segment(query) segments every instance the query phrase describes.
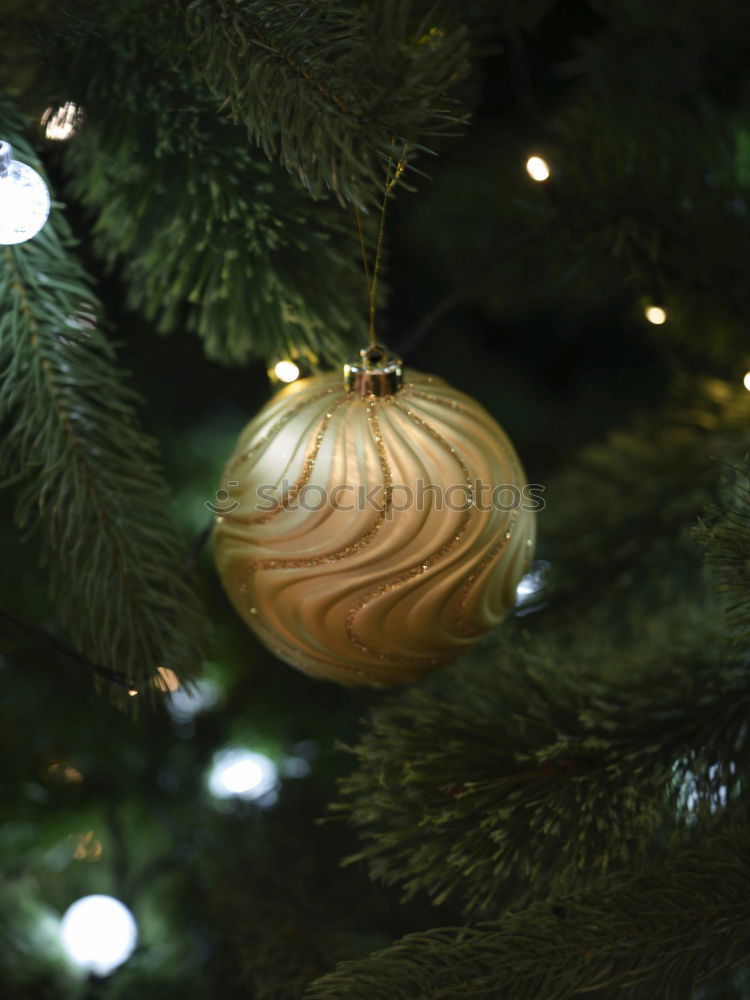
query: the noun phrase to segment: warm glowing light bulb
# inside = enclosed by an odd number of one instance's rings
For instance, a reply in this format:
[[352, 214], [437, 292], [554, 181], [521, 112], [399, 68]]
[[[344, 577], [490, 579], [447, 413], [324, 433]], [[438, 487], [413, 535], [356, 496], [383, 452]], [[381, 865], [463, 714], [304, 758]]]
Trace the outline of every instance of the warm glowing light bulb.
[[282, 360], [275, 365], [274, 372], [278, 379], [286, 383], [290, 383], [294, 381], [299, 377], [300, 373], [298, 366], [291, 361], [287, 360]]
[[180, 681], [178, 675], [171, 669], [159, 665], [154, 676], [154, 682], [157, 688], [164, 692], [176, 692], [180, 687]]
[[42, 115], [39, 123], [45, 127], [45, 135], [48, 140], [64, 141], [70, 139], [77, 131], [83, 117], [81, 109], [72, 102], [68, 102], [56, 108], [48, 107]]
[[78, 900], [70, 906], [63, 916], [60, 928], [60, 940], [65, 951], [76, 964], [100, 976], [108, 974], [128, 959], [134, 950], [137, 939], [137, 927], [131, 912], [118, 900], [108, 895], [89, 895]]
[[652, 305], [645, 308], [644, 315], [649, 322], [655, 325], [661, 325], [665, 323], [667, 319], [667, 313], [663, 308], [655, 305]]
[[29, 166], [14, 160], [11, 146], [6, 142], [0, 140], [0, 244], [7, 245], [18, 244], [29, 240], [37, 234], [48, 218], [50, 206], [49, 192], [41, 176]]
[[530, 177], [536, 181], [541, 182], [546, 181], [550, 175], [550, 171], [549, 166], [543, 158], [537, 155], [529, 157], [526, 163], [526, 169]]
[[750, 370], [744, 376], [743, 380], [743, 384], [746, 389], [750, 392]]
[[272, 760], [265, 755], [242, 748], [232, 748], [221, 752], [214, 757], [212, 769], [209, 778], [209, 789], [216, 798], [241, 798], [247, 800], [259, 799], [276, 788], [278, 781], [278, 774], [276, 766]]

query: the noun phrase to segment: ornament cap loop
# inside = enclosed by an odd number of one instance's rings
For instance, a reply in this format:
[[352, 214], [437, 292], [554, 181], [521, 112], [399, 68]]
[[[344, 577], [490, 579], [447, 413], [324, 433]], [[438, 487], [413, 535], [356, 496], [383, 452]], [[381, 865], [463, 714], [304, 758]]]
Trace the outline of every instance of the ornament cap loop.
[[350, 362], [344, 365], [344, 380], [345, 388], [362, 396], [384, 396], [393, 395], [403, 387], [403, 365], [400, 358], [391, 354], [383, 345], [375, 344], [360, 350], [360, 360]]

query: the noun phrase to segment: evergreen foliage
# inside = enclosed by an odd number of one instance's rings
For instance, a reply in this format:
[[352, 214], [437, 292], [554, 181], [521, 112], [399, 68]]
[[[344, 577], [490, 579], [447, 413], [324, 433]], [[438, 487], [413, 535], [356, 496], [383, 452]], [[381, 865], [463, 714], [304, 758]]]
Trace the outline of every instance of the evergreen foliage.
[[589, 444], [545, 489], [546, 508], [541, 514], [543, 554], [551, 564], [551, 591], [547, 596], [562, 617], [586, 594], [593, 612], [605, 615], [608, 629], [616, 628], [618, 619], [626, 625], [635, 615], [648, 616], [684, 595], [689, 588], [708, 601], [703, 582], [703, 550], [692, 536], [698, 519], [722, 500], [722, 480], [744, 461], [750, 447], [750, 396], [742, 386], [735, 387], [721, 380], [683, 377], [672, 387], [665, 404], [652, 412], [638, 414], [631, 427], [614, 431], [603, 441]]
[[[543, 114], [531, 87], [526, 49], [529, 37], [521, 32], [514, 85], [527, 120], [500, 130], [492, 120], [472, 129], [429, 187], [421, 192], [413, 222], [401, 235], [409, 247], [429, 247], [428, 261], [450, 288], [459, 290], [501, 323], [514, 324], [542, 311], [560, 312], [577, 325], [617, 297], [636, 317], [644, 304], [656, 302], [668, 308], [670, 321], [657, 335], [673, 348], [677, 365], [695, 357], [702, 363], [732, 362], [745, 347], [750, 305], [743, 264], [750, 252], [747, 222], [750, 195], [748, 91], [743, 78], [750, 18], [743, 4], [728, 4], [717, 17], [688, 0], [654, 9], [643, 0], [592, 2], [594, 26], [556, 66]], [[522, 165], [531, 151], [547, 157], [552, 173], [547, 184], [529, 185]], [[470, 185], [477, 163], [495, 164]], [[510, 39], [506, 45], [512, 73], [515, 47]], [[520, 10], [509, 16], [517, 28]]]
[[[750, 8], [737, 1], [709, 9], [695, 0], [424, 2], [420, 0], [118, 0], [110, 4], [10, 0], [0, 31], [0, 135], [40, 171], [35, 142], [72, 210], [55, 203], [49, 224], [28, 244], [0, 249], [0, 474], [15, 491], [15, 521], [47, 566], [57, 616], [75, 648], [67, 648], [26, 570], [0, 572], [1, 604], [36, 624], [1, 632], [0, 977], [8, 1000], [181, 996], [181, 1000], [396, 1000], [738, 997], [750, 991], [748, 810], [750, 394], [739, 386], [749, 365], [750, 109], [746, 79]], [[216, 583], [204, 589], [216, 628], [209, 672], [220, 695], [182, 715], [161, 698], [134, 722], [76, 680], [65, 652], [112, 680], [156, 693], [153, 670], [161, 664], [191, 677], [205, 630], [152, 440], [138, 427], [135, 396], [103, 327], [108, 314], [121, 337], [140, 325], [126, 348], [171, 465], [190, 472], [175, 508], [193, 526], [206, 520], [201, 478], [266, 393], [252, 379], [282, 355], [337, 363], [362, 341], [367, 303], [351, 203], [363, 208], [369, 242], [387, 160], [408, 151], [407, 189], [424, 168], [435, 181], [389, 208], [394, 322], [416, 362], [481, 398], [506, 427], [534, 481], [547, 483], [538, 550], [546, 584], [463, 663], [415, 689], [381, 695], [320, 686], [280, 665], [236, 623]], [[86, 891], [112, 892], [133, 908], [141, 936], [137, 953], [109, 980], [86, 982], [62, 960], [53, 917]], [[276, 804], [211, 799], [204, 784], [216, 750], [241, 745], [269, 754], [283, 774]], [[83, 106], [83, 129], [58, 151], [29, 122], [66, 99]], [[522, 169], [531, 152], [549, 159], [550, 181], [535, 185]], [[213, 366], [190, 343], [170, 346], [150, 334], [196, 331]], [[665, 306], [668, 322], [644, 333], [646, 303]], [[18, 542], [9, 516], [0, 525], [9, 552]]]
[[415, 152], [424, 142], [455, 131], [458, 119], [445, 94], [468, 71], [465, 31], [446, 10], [431, 8], [419, 0], [375, 0], [369, 4], [322, 0], [314, 4], [276, 0], [183, 0], [194, 63], [216, 96], [229, 105], [236, 119], [245, 122], [249, 136], [268, 154], [296, 173], [315, 194], [327, 187], [345, 198], [364, 203], [378, 198], [388, 157], [400, 158], [405, 144]]
[[200, 334], [208, 356], [225, 363], [244, 363], [251, 357], [305, 356], [339, 362], [358, 348], [363, 338], [366, 292], [353, 214], [329, 200], [312, 201], [303, 186], [249, 147], [244, 132], [217, 113], [216, 104], [200, 85], [194, 85], [179, 53], [173, 21], [141, 0], [128, 0], [102, 23], [93, 11], [79, 10], [77, 30], [54, 53], [54, 70], [66, 84], [60, 92], [86, 108], [85, 126], [65, 158], [71, 173], [71, 190], [92, 213], [94, 245], [110, 266], [122, 261], [130, 302], [166, 333], [185, 327]]
[[[735, 773], [747, 765], [745, 721], [750, 695], [745, 666], [720, 657], [708, 640], [701, 659], [695, 639], [650, 650], [631, 643], [628, 655], [590, 643], [552, 645], [518, 638], [483, 667], [458, 671], [444, 680], [440, 692], [414, 691], [374, 712], [355, 751], [359, 768], [342, 782], [346, 814], [361, 834], [362, 854], [374, 878], [402, 885], [407, 896], [424, 889], [438, 902], [458, 893], [473, 913], [496, 913], [508, 906], [591, 883], [611, 869], [631, 868], [664, 850], [664, 838], [717, 809], [740, 791]], [[622, 678], [619, 684], [603, 681], [596, 671], [601, 659]]]
[[421, 1000], [506, 1000], [567, 1000], [576, 996], [623, 997], [629, 1000], [694, 995], [700, 983], [749, 959], [748, 935], [750, 928], [750, 859], [746, 826], [737, 824], [635, 877], [614, 879], [600, 885], [596, 893], [565, 896], [475, 928], [446, 928], [408, 936], [392, 948], [357, 963], [343, 963], [337, 971], [317, 982], [305, 995], [312, 1000], [410, 1000], [417, 997]]
[[[117, 674], [123, 687], [149, 685], [158, 666], [164, 664], [186, 677], [196, 670], [205, 624], [184, 570], [184, 557], [170, 513], [169, 491], [156, 464], [156, 445], [138, 426], [134, 407], [139, 400], [117, 369], [113, 347], [100, 330], [100, 309], [90, 281], [74, 254], [71, 233], [58, 207], [40, 234], [32, 242], [4, 247], [0, 256], [0, 415], [8, 424], [0, 455], [4, 480], [17, 487], [16, 522], [23, 531], [38, 531], [57, 612], [81, 653]], [[23, 119], [6, 99], [0, 106], [0, 126], [21, 160], [43, 169], [23, 136]]]

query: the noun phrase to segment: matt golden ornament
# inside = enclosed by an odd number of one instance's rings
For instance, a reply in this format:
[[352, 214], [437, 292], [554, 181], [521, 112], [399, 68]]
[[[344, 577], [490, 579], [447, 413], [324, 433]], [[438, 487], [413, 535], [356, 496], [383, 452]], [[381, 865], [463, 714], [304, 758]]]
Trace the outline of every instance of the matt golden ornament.
[[340, 373], [304, 378], [282, 389], [245, 428], [226, 470], [225, 499], [214, 530], [215, 559], [220, 576], [234, 607], [267, 646], [283, 660], [311, 675], [350, 684], [387, 685], [417, 680], [462, 655], [504, 616], [533, 557], [536, 506], [515, 451], [501, 428], [480, 405], [439, 378], [402, 369], [400, 361], [374, 346]]

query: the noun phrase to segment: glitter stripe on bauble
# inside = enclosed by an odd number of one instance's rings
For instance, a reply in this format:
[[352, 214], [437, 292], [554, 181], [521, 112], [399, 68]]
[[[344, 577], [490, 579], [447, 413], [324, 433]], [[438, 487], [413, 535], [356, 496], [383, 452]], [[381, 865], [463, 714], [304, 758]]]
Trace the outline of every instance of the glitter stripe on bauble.
[[[500, 621], [514, 601], [517, 584], [533, 560], [536, 516], [531, 509], [479, 509], [473, 501], [459, 509], [441, 509], [435, 497], [462, 490], [465, 498], [476, 481], [485, 485], [487, 494], [496, 486], [515, 487], [519, 495], [527, 482], [514, 449], [497, 423], [477, 402], [436, 377], [401, 369], [391, 357], [376, 355], [348, 374], [345, 388], [338, 373], [302, 379], [282, 389], [245, 428], [226, 470], [226, 512], [217, 516], [214, 537], [215, 563], [227, 593], [241, 617], [279, 658], [313, 676], [351, 684], [388, 685], [414, 681], [455, 660]], [[421, 502], [404, 508], [402, 486], [416, 496], [419, 481], [426, 485]], [[274, 500], [258, 510], [260, 488]], [[305, 489], [314, 500], [306, 508], [299, 501]], [[361, 490], [371, 498], [367, 504], [356, 503]], [[346, 487], [335, 504], [334, 487]]]

